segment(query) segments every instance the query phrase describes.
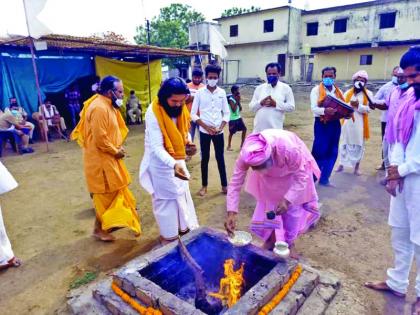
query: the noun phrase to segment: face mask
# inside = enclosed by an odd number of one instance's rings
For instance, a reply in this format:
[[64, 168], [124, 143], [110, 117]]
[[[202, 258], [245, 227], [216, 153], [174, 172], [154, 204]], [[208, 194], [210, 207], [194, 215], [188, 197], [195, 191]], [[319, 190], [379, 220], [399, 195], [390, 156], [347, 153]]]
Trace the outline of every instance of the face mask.
[[112, 100], [113, 106], [117, 108], [121, 108], [121, 107], [123, 104], [123, 99], [119, 99], [115, 94], [113, 91], [111, 91], [113, 96]]
[[335, 81], [333, 78], [323, 78], [323, 84], [328, 87], [333, 86]]
[[19, 113], [17, 110], [11, 110], [12, 115], [17, 116]]
[[398, 78], [396, 76], [392, 76], [392, 79], [391, 80], [393, 84], [398, 85]]
[[409, 84], [406, 82], [404, 83], [399, 85], [400, 89], [404, 90], [408, 88], [409, 88]]
[[365, 85], [366, 84], [362, 81], [355, 81], [354, 83], [354, 87], [357, 89], [362, 89]]
[[207, 84], [211, 87], [215, 87], [217, 85], [218, 81], [218, 79], [207, 79]]
[[277, 83], [278, 79], [278, 77], [277, 76], [273, 76], [269, 75], [271, 76], [267, 76], [267, 82], [272, 85], [275, 85]]

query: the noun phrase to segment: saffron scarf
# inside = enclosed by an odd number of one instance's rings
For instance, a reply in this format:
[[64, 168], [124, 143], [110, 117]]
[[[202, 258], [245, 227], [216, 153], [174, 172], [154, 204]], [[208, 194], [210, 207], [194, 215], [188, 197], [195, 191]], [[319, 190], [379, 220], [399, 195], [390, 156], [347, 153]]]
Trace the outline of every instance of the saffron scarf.
[[[369, 139], [370, 137], [370, 131], [369, 124], [368, 115], [369, 114], [365, 113], [363, 115], [363, 135], [365, 140]], [[348, 92], [346, 96], [345, 101], [346, 103], [350, 103], [350, 101], [354, 94], [354, 88], [351, 88]], [[363, 105], [368, 105], [368, 100], [365, 93], [364, 95], [363, 93]]]
[[[325, 99], [327, 95], [327, 91], [323, 83], [320, 83], [319, 87], [319, 91], [318, 106], [322, 107], [322, 104]], [[344, 101], [344, 96], [341, 90], [335, 85], [334, 85], [336, 96], [343, 101]]]
[[[80, 114], [80, 118], [79, 122], [72, 132], [70, 137], [72, 141], [77, 141], [80, 147], [84, 147], [84, 131], [85, 127], [86, 115], [88, 109], [91, 104], [99, 95], [95, 94], [83, 103], [83, 108]], [[122, 137], [123, 141], [125, 141], [129, 131], [123, 118], [120, 111], [118, 111], [117, 118], [118, 123], [119, 127]]]
[[184, 104], [183, 106], [181, 115], [177, 117], [177, 123], [175, 124], [171, 117], [167, 114], [163, 107], [160, 104], [157, 97], [152, 101], [152, 109], [156, 117], [163, 136], [164, 144], [166, 150], [174, 159], [181, 160], [186, 158], [186, 152], [185, 148], [188, 141], [188, 134], [190, 126], [190, 115], [188, 109]]

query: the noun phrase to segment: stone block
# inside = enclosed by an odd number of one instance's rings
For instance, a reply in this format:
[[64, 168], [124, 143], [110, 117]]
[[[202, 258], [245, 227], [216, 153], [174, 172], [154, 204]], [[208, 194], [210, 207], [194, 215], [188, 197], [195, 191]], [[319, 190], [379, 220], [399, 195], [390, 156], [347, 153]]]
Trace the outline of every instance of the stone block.
[[324, 314], [325, 310], [327, 309], [328, 305], [323, 299], [320, 295], [317, 294], [316, 289], [315, 289], [313, 293], [306, 300], [300, 309], [298, 310], [297, 315], [320, 315]]
[[[192, 305], [182, 300], [171, 293], [167, 293], [159, 297], [158, 302], [160, 309], [164, 315], [192, 315], [205, 314], [198, 310]], [[196, 312], [199, 311], [200, 313]]]
[[340, 281], [338, 277], [331, 273], [332, 272], [319, 271], [320, 277], [320, 283], [327, 286], [332, 286], [336, 289], [338, 289], [340, 285]]
[[322, 284], [320, 284], [316, 289], [319, 295], [326, 303], [330, 303], [335, 296], [337, 292], [337, 288], [336, 290], [333, 286], [326, 286]]
[[297, 281], [292, 288], [292, 291], [297, 293], [301, 293], [306, 297], [308, 297], [312, 292], [314, 288], [318, 285], [319, 281], [319, 275], [316, 273], [310, 272], [304, 269]]
[[304, 303], [305, 299], [305, 297], [303, 294], [299, 294], [295, 292], [291, 291], [286, 296], [270, 313], [270, 315], [295, 315], [300, 306]]

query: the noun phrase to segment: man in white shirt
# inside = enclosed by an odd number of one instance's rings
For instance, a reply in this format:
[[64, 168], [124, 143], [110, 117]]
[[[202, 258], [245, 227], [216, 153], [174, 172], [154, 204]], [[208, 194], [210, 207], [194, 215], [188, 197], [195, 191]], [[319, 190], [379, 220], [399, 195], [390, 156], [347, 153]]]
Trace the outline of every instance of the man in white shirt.
[[202, 187], [198, 194], [201, 196], [205, 196], [207, 192], [208, 180], [208, 164], [210, 156], [210, 145], [212, 141], [213, 143], [217, 162], [223, 194], [227, 194], [227, 180], [225, 163], [224, 158], [224, 139], [223, 130], [230, 118], [230, 111], [225, 91], [217, 86], [221, 69], [218, 65], [208, 64], [205, 69], [205, 73], [207, 82], [207, 87], [198, 90], [194, 98], [191, 114], [191, 119], [199, 125], [200, 133], [201, 164], [202, 182]]
[[339, 143], [341, 132], [341, 125], [339, 120], [335, 120], [326, 122], [324, 118], [329, 115], [335, 115], [336, 109], [323, 107], [323, 103], [327, 95], [329, 94], [344, 101], [344, 96], [340, 89], [335, 85], [336, 71], [336, 67], [325, 67], [322, 71], [322, 82], [313, 88], [310, 95], [311, 109], [315, 118], [314, 129], [314, 139], [312, 153], [321, 171], [321, 176], [319, 182], [320, 185], [328, 186], [332, 186], [329, 179], [337, 159]]
[[387, 191], [392, 195], [391, 199], [388, 223], [391, 227], [391, 242], [395, 258], [394, 267], [387, 270], [386, 281], [364, 283], [367, 287], [377, 290], [390, 292], [400, 297], [405, 297], [409, 284], [409, 276], [414, 258], [417, 265], [417, 277], [415, 281], [415, 288], [417, 300], [413, 307], [412, 314], [420, 315], [420, 206], [420, 96], [420, 46], [414, 46], [402, 56], [400, 63], [410, 87], [392, 122], [396, 125], [396, 141], [389, 150], [391, 167], [387, 168]]
[[284, 117], [284, 112], [291, 112], [295, 110], [295, 103], [292, 89], [286, 84], [279, 81], [280, 73], [281, 69], [279, 63], [270, 63], [266, 66], [265, 70], [267, 77], [267, 82], [258, 86], [255, 90], [250, 105], [249, 103], [250, 110], [256, 113], [254, 120], [254, 128], [253, 133], [258, 133], [266, 129], [283, 129]]

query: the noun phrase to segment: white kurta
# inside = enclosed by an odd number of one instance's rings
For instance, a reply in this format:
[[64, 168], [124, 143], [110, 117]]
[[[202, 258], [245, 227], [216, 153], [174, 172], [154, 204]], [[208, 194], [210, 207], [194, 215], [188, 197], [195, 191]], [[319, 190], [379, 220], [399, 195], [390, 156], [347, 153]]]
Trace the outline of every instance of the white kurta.
[[[365, 143], [363, 135], [364, 133], [363, 114], [371, 112], [368, 104], [363, 104], [364, 100], [364, 94], [361, 92], [353, 96], [351, 100], [358, 100], [359, 104], [358, 108], [354, 113], [354, 119], [347, 119], [342, 126], [340, 144], [340, 165], [351, 167], [353, 167], [360, 162], [363, 157], [365, 148]], [[373, 95], [371, 91], [367, 90], [369, 98], [373, 99]], [[345, 98], [349, 92], [348, 90], [345, 94]]]
[[185, 160], [175, 160], [165, 149], [163, 140], [163, 136], [158, 123], [151, 106], [149, 106], [146, 112], [145, 119], [146, 124], [145, 137], [145, 152], [140, 167], [139, 179], [140, 183], [147, 192], [152, 195], [153, 211], [162, 236], [167, 239], [177, 237], [179, 231], [183, 231], [187, 229], [193, 230], [199, 226], [194, 206], [189, 188], [189, 182], [180, 179], [174, 176], [174, 167], [177, 162], [182, 164], [188, 174]]
[[[284, 112], [291, 112], [295, 110], [295, 103], [292, 90], [289, 85], [278, 81], [275, 87], [273, 87], [266, 83], [259, 85], [255, 90], [250, 105], [249, 103], [250, 110], [256, 113], [254, 120], [254, 128], [253, 133], [257, 133], [267, 129], [283, 129], [284, 119]], [[276, 107], [267, 107], [261, 106], [261, 101], [268, 96], [272, 96], [270, 97], [276, 101]]]
[[[6, 263], [15, 256], [12, 250], [10, 242], [6, 233], [5, 226], [3, 221], [2, 212], [0, 206], [0, 265], [8, 264]], [[0, 195], [16, 188], [18, 185], [14, 178], [8, 171], [4, 165], [0, 161]]]

